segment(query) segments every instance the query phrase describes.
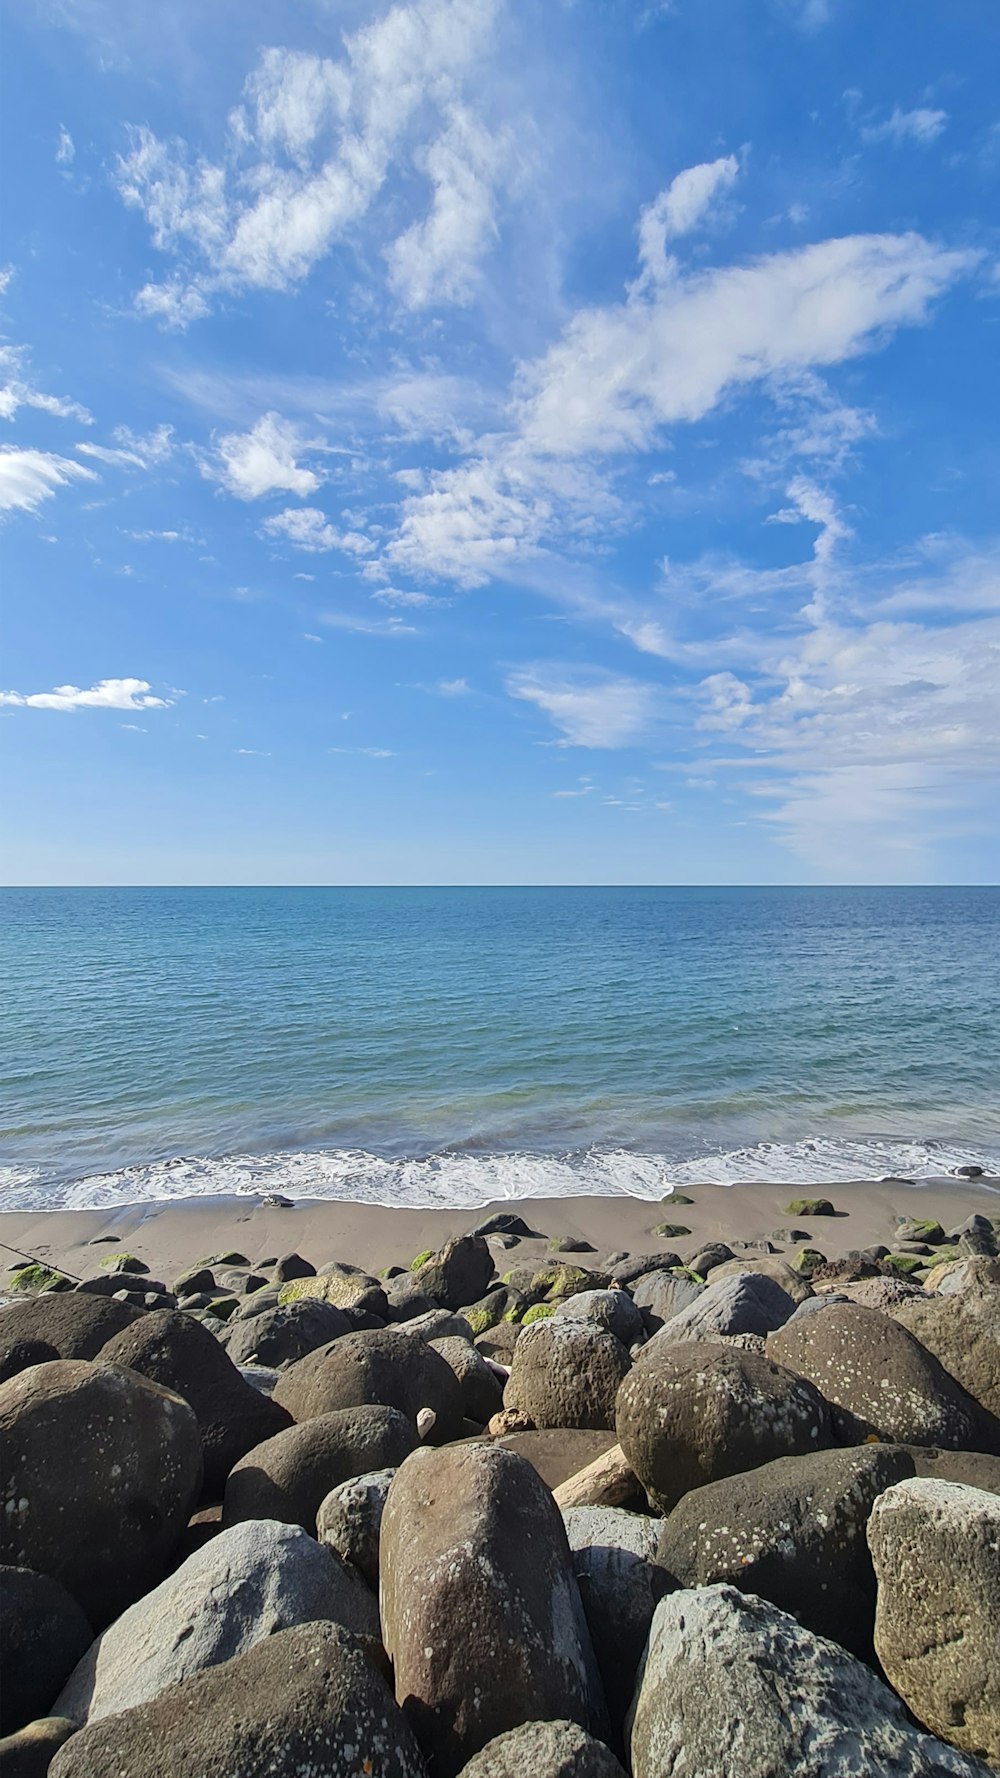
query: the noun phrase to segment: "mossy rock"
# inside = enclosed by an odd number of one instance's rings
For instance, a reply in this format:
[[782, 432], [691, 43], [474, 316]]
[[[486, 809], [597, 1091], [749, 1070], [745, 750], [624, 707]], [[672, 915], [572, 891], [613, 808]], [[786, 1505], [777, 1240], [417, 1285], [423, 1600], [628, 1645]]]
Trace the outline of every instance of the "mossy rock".
[[554, 1313], [554, 1305], [546, 1303], [538, 1303], [527, 1309], [523, 1315], [521, 1321], [521, 1326], [527, 1326], [534, 1322], [552, 1317]]
[[226, 1322], [234, 1316], [240, 1306], [240, 1299], [235, 1296], [227, 1296], [213, 1299], [206, 1309], [206, 1313], [219, 1320]]
[[966, 1257], [958, 1247], [949, 1247], [936, 1250], [933, 1256], [934, 1268], [954, 1263]]
[[917, 1272], [926, 1270], [924, 1258], [916, 1255], [894, 1252], [887, 1255], [883, 1263], [892, 1267], [894, 1271], [906, 1276], [909, 1276]]
[[690, 1228], [684, 1225], [665, 1222], [655, 1226], [652, 1230], [652, 1234], [660, 1238], [667, 1239], [681, 1238], [690, 1236], [691, 1232]]
[[660, 1199], [660, 1203], [681, 1207], [691, 1207], [695, 1201], [691, 1197], [679, 1192], [672, 1192]]
[[72, 1281], [63, 1274], [54, 1269], [39, 1263], [32, 1263], [15, 1268], [10, 1272], [8, 1288], [15, 1293], [30, 1293], [68, 1291], [73, 1289]]
[[107, 1255], [99, 1261], [99, 1269], [112, 1272], [126, 1272], [137, 1275], [149, 1273], [149, 1267], [135, 1255], [127, 1252], [120, 1252], [113, 1255]]
[[474, 1339], [487, 1332], [497, 1323], [484, 1307], [463, 1310], [463, 1317], [468, 1324], [472, 1335]]
[[896, 1230], [896, 1240], [902, 1242], [920, 1242], [935, 1246], [944, 1243], [947, 1238], [943, 1227], [937, 1220], [906, 1218], [901, 1220]]
[[556, 1265], [551, 1267], [544, 1267], [535, 1272], [531, 1281], [531, 1294], [544, 1296], [548, 1301], [553, 1302], [579, 1293], [592, 1287], [591, 1275], [581, 1268], [564, 1265]]
[[549, 1242], [549, 1251], [555, 1253], [591, 1252], [595, 1251], [592, 1244], [583, 1239], [569, 1236], [555, 1236]]
[[434, 1249], [426, 1249], [411, 1260], [409, 1267], [409, 1272], [416, 1272], [421, 1267], [434, 1257]]
[[821, 1266], [827, 1263], [825, 1254], [816, 1249], [806, 1247], [798, 1250], [795, 1255], [789, 1262], [791, 1269], [803, 1276], [809, 1277]]
[[825, 1198], [801, 1198], [790, 1201], [785, 1207], [785, 1214], [792, 1216], [812, 1217], [821, 1216], [835, 1216], [836, 1212], [831, 1201]]
[[777, 1243], [794, 1243], [802, 1241], [809, 1241], [810, 1237], [808, 1231], [794, 1228], [789, 1229], [782, 1228], [771, 1231], [771, 1239]]
[[691, 1268], [682, 1266], [668, 1268], [672, 1275], [684, 1278], [698, 1285], [703, 1285], [706, 1281], [704, 1276]]

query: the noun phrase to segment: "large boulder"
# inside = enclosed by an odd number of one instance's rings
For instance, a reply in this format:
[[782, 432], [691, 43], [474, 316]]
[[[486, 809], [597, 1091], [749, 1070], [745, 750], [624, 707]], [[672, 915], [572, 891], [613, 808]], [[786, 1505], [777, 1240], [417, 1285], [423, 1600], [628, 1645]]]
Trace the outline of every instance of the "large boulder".
[[923, 1296], [894, 1303], [889, 1309], [892, 1318], [930, 1351], [984, 1412], [983, 1442], [996, 1453], [1000, 1453], [1000, 1285], [946, 1296]]
[[462, 1768], [460, 1778], [557, 1778], [625, 1778], [623, 1768], [607, 1746], [590, 1735], [576, 1723], [564, 1721], [526, 1723], [493, 1739]]
[[655, 1560], [660, 1520], [612, 1507], [575, 1507], [563, 1513], [574, 1568], [605, 1691], [616, 1745], [622, 1733], [625, 1716], [633, 1695], [636, 1673], [646, 1644], [656, 1604], [675, 1583]]
[[204, 1487], [207, 1498], [220, 1498], [230, 1469], [247, 1451], [292, 1423], [289, 1413], [246, 1382], [209, 1329], [183, 1311], [159, 1310], [148, 1314], [112, 1338], [102, 1350], [103, 1360], [127, 1367], [181, 1396], [193, 1408], [202, 1438], [205, 1466]]
[[933, 1733], [994, 1766], [1000, 1766], [1000, 1496], [949, 1482], [915, 1478], [889, 1488], [876, 1503], [867, 1529], [878, 1582], [875, 1646], [888, 1680], [919, 1722]]
[[626, 1349], [645, 1340], [646, 1328], [641, 1311], [625, 1288], [583, 1291], [557, 1304], [553, 1312], [553, 1320], [592, 1321], [616, 1338]]
[[355, 1638], [332, 1622], [304, 1623], [265, 1638], [243, 1654], [174, 1685], [145, 1703], [88, 1725], [64, 1745], [50, 1767], [49, 1778], [183, 1778], [341, 1778], [427, 1778], [411, 1732], [386, 1683]]
[[316, 1516], [316, 1535], [320, 1541], [357, 1569], [371, 1588], [377, 1592], [379, 1576], [379, 1551], [381, 1522], [390, 1484], [396, 1472], [394, 1468], [386, 1468], [354, 1477], [331, 1490], [321, 1503]]
[[97, 1720], [147, 1702], [171, 1686], [241, 1654], [275, 1632], [320, 1619], [331, 1620], [352, 1631], [378, 1635], [376, 1601], [356, 1574], [299, 1528], [264, 1520], [224, 1530], [190, 1556], [175, 1572], [118, 1618], [86, 1652], [58, 1696], [58, 1713], [79, 1722]]
[[51, 1716], [31, 1721], [20, 1730], [0, 1739], [0, 1773], [3, 1778], [46, 1778], [56, 1752], [75, 1731], [76, 1725], [64, 1718]]
[[519, 1409], [529, 1415], [536, 1428], [611, 1428], [614, 1424], [615, 1402], [620, 1384], [629, 1372], [631, 1361], [625, 1346], [596, 1322], [550, 1318], [526, 1326], [514, 1349], [509, 1378], [503, 1394], [504, 1407]]
[[68, 1674], [94, 1639], [92, 1627], [76, 1600], [56, 1578], [21, 1567], [0, 1567], [0, 1735], [7, 1736], [48, 1712]]
[[733, 1258], [720, 1267], [713, 1268], [711, 1279], [713, 1286], [726, 1278], [741, 1275], [750, 1270], [759, 1277], [766, 1277], [776, 1284], [797, 1304], [809, 1299], [812, 1293], [811, 1285], [805, 1277], [778, 1255], [756, 1254]]
[[464, 1411], [462, 1388], [449, 1364], [423, 1340], [398, 1328], [351, 1333], [313, 1352], [286, 1369], [273, 1396], [298, 1422], [344, 1408], [379, 1404], [396, 1408], [414, 1423], [421, 1408], [431, 1408], [436, 1417], [432, 1440], [443, 1443], [460, 1435]]
[[250, 1520], [274, 1520], [297, 1526], [314, 1535], [318, 1508], [334, 1486], [375, 1469], [398, 1466], [418, 1443], [415, 1424], [397, 1409], [375, 1405], [344, 1409], [309, 1419], [275, 1435], [246, 1454], [232, 1469], [226, 1483], [222, 1522], [227, 1526]]
[[978, 1452], [945, 1451], [932, 1447], [907, 1446], [897, 1448], [905, 1449], [913, 1461], [915, 1476], [960, 1483], [1000, 1495], [1000, 1456]]
[[743, 1271], [717, 1281], [714, 1273], [706, 1288], [692, 1301], [670, 1318], [660, 1336], [665, 1341], [713, 1340], [722, 1335], [751, 1334], [766, 1335], [785, 1324], [795, 1312], [796, 1304], [788, 1293], [770, 1277], [751, 1271]]
[[532, 1719], [566, 1718], [601, 1735], [607, 1724], [602, 1691], [561, 1517], [549, 1491], [528, 1463], [496, 1445], [484, 1442], [417, 1451], [400, 1467], [390, 1487], [381, 1527], [380, 1600], [384, 1645], [394, 1666], [396, 1690], [436, 1775], [449, 1778], [492, 1737]]
[[818, 1637], [768, 1602], [726, 1585], [674, 1592], [657, 1606], [633, 1708], [630, 1738], [633, 1778], [715, 1778], [738, 1773], [740, 1778], [920, 1778], [988, 1778], [985, 1767], [913, 1728], [900, 1702], [868, 1667], [833, 1643]]
[[45, 1294], [28, 1301], [0, 1308], [0, 1375], [5, 1380], [31, 1364], [57, 1359], [90, 1359], [95, 1357], [107, 1340], [142, 1317], [143, 1310], [117, 1300], [74, 1293]]
[[868, 1446], [781, 1459], [690, 1491], [662, 1523], [656, 1557], [676, 1583], [685, 1588], [725, 1582], [766, 1599], [807, 1626], [866, 1660], [872, 1658], [876, 1581], [866, 1539], [867, 1522], [875, 1500], [885, 1489], [913, 1474], [913, 1461], [901, 1447]]
[[470, 1340], [450, 1336], [428, 1342], [449, 1365], [458, 1379], [462, 1391], [465, 1419], [483, 1426], [503, 1407], [503, 1385], [497, 1374]]
[[778, 1457], [803, 1455], [830, 1444], [829, 1407], [814, 1385], [755, 1352], [701, 1342], [661, 1346], [662, 1333], [645, 1347], [620, 1389], [616, 1407], [616, 1429], [624, 1454], [650, 1496], [666, 1512], [691, 1488], [757, 1467]]
[[632, 1292], [634, 1302], [641, 1312], [646, 1332], [653, 1335], [680, 1312], [696, 1303], [705, 1290], [705, 1285], [679, 1271], [660, 1269], [641, 1275], [633, 1285]]
[[448, 1241], [441, 1251], [430, 1258], [412, 1274], [417, 1289], [442, 1307], [454, 1311], [477, 1302], [484, 1294], [494, 1271], [494, 1261], [485, 1239], [481, 1235], [465, 1234]]
[[358, 1310], [373, 1316], [384, 1322], [387, 1317], [387, 1302], [384, 1289], [380, 1282], [359, 1268], [338, 1262], [332, 1262], [323, 1267], [319, 1276], [297, 1278], [281, 1285], [278, 1290], [278, 1303], [283, 1304], [308, 1298], [321, 1300], [345, 1310]]
[[133, 1372], [101, 1361], [56, 1361], [28, 1369], [0, 1387], [0, 1561], [56, 1576], [74, 1596], [93, 1625], [101, 1626], [159, 1581], [186, 1526], [202, 1485], [201, 1442], [194, 1414], [186, 1401]]
[[796, 1320], [769, 1337], [767, 1351], [774, 1360], [813, 1382], [836, 1408], [835, 1425], [843, 1441], [858, 1442], [873, 1435], [888, 1442], [926, 1444], [958, 1449], [978, 1448], [980, 1412], [932, 1354], [888, 1315], [848, 1302]]
[[308, 1298], [298, 1302], [274, 1306], [248, 1319], [235, 1320], [224, 1343], [230, 1359], [238, 1366], [253, 1362], [270, 1368], [289, 1364], [351, 1331], [351, 1324], [343, 1310], [330, 1303]]

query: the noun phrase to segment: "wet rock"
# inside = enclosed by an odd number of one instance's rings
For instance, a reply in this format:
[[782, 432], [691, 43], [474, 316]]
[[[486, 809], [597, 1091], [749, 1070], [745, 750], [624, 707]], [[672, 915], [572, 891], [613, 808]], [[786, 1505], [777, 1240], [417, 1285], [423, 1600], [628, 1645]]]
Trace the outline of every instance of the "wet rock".
[[435, 1412], [434, 1443], [444, 1443], [459, 1436], [464, 1415], [461, 1386], [447, 1362], [424, 1341], [400, 1328], [349, 1334], [297, 1361], [284, 1372], [273, 1397], [299, 1422], [344, 1408], [377, 1405], [396, 1408], [415, 1424], [418, 1412], [427, 1406]]
[[788, 1324], [768, 1339], [769, 1356], [817, 1385], [836, 1409], [835, 1421], [840, 1439], [856, 1443], [873, 1434], [887, 1442], [940, 1445], [946, 1448], [971, 1449], [978, 1448], [979, 1411], [932, 1354], [890, 1317], [850, 1302]]
[[791, 1297], [769, 1277], [748, 1270], [715, 1282], [714, 1276], [703, 1291], [665, 1323], [666, 1331], [659, 1336], [674, 1342], [694, 1340], [711, 1340], [720, 1335], [751, 1334], [765, 1335], [775, 1330], [791, 1318], [796, 1306]]
[[249, 1520], [272, 1520], [298, 1526], [314, 1535], [318, 1509], [331, 1489], [355, 1476], [401, 1463], [418, 1442], [414, 1422], [394, 1408], [375, 1405], [344, 1409], [311, 1418], [280, 1433], [251, 1450], [232, 1468], [225, 1487], [223, 1521], [226, 1526]]
[[425, 1778], [425, 1769], [410, 1731], [385, 1682], [356, 1639], [333, 1623], [319, 1621], [281, 1630], [239, 1656], [168, 1688], [150, 1701], [87, 1726], [61, 1749], [51, 1766], [49, 1778], [110, 1778], [111, 1773], [141, 1778], [287, 1778]]
[[514, 1350], [509, 1380], [503, 1392], [503, 1406], [527, 1412], [537, 1428], [557, 1427], [608, 1428], [613, 1427], [617, 1391], [631, 1364], [628, 1352], [615, 1337], [593, 1322], [551, 1318], [525, 1328]]
[[181, 1312], [167, 1310], [150, 1313], [111, 1339], [102, 1350], [102, 1360], [127, 1367], [181, 1396], [194, 1410], [203, 1444], [206, 1494], [212, 1498], [220, 1497], [231, 1467], [249, 1450], [291, 1423], [291, 1417], [273, 1400], [247, 1385], [223, 1348], [202, 1324]]
[[314, 1299], [304, 1299], [298, 1302], [272, 1307], [248, 1320], [235, 1322], [227, 1338], [226, 1349], [231, 1360], [238, 1365], [253, 1361], [270, 1367], [287, 1365], [350, 1331], [350, 1324], [344, 1312], [333, 1305]]
[[724, 1585], [672, 1593], [657, 1606], [630, 1729], [633, 1778], [711, 1778], [738, 1771], [741, 1778], [876, 1778], [988, 1778], [980, 1765], [913, 1728], [900, 1702], [867, 1667], [833, 1643], [818, 1637], [768, 1602]]
[[563, 1514], [579, 1590], [606, 1694], [615, 1744], [620, 1743], [626, 1714], [634, 1691], [635, 1679], [657, 1603], [676, 1583], [655, 1560], [660, 1521], [613, 1507], [576, 1507]]
[[690, 1491], [662, 1523], [656, 1557], [678, 1584], [687, 1588], [725, 1582], [766, 1599], [807, 1626], [864, 1659], [871, 1660], [875, 1609], [875, 1577], [866, 1539], [867, 1522], [876, 1498], [887, 1488], [913, 1474], [913, 1460], [902, 1448], [871, 1446], [784, 1458]]
[[461, 1385], [465, 1418], [483, 1426], [503, 1407], [503, 1386], [497, 1375], [471, 1341], [453, 1337], [431, 1340], [431, 1345], [449, 1365]]
[[332, 1489], [322, 1502], [316, 1516], [316, 1535], [321, 1542], [358, 1570], [368, 1585], [377, 1593], [378, 1586], [379, 1548], [382, 1515], [395, 1468], [386, 1468], [354, 1477]]
[[782, 1456], [795, 1456], [823, 1448], [831, 1442], [828, 1405], [813, 1384], [754, 1352], [704, 1343], [664, 1344], [662, 1332], [643, 1350], [620, 1389], [616, 1409], [616, 1428], [624, 1454], [653, 1501], [666, 1512], [692, 1488], [754, 1468]]
[[118, 1618], [85, 1654], [58, 1697], [57, 1712], [78, 1722], [95, 1721], [150, 1701], [169, 1687], [242, 1654], [267, 1637], [298, 1624], [327, 1618], [347, 1629], [378, 1634], [374, 1599], [358, 1578], [298, 1527], [265, 1520], [225, 1529], [188, 1558], [180, 1568]]
[[640, 1310], [646, 1331], [651, 1336], [682, 1311], [692, 1306], [704, 1291], [705, 1286], [684, 1275], [667, 1270], [659, 1270], [640, 1276], [632, 1286], [633, 1302]]
[[201, 1443], [195, 1416], [186, 1402], [139, 1375], [105, 1362], [57, 1361], [27, 1370], [0, 1387], [0, 1562], [56, 1576], [73, 1595], [93, 1625], [104, 1624], [159, 1580], [183, 1532], [198, 1495], [202, 1477]]
[[548, 1490], [528, 1464], [495, 1443], [483, 1442], [415, 1452], [399, 1469], [390, 1487], [381, 1528], [380, 1599], [385, 1646], [394, 1667], [396, 1692], [436, 1775], [449, 1778], [493, 1737], [533, 1719], [568, 1719], [600, 1734], [606, 1727], [604, 1702], [561, 1517]]
[[555, 1306], [553, 1319], [593, 1322], [615, 1337], [626, 1349], [645, 1340], [646, 1330], [641, 1311], [624, 1288], [582, 1292]]
[[0, 1566], [0, 1735], [7, 1736], [48, 1712], [65, 1680], [93, 1640], [94, 1631], [76, 1599], [52, 1576], [21, 1567]]
[[5, 1375], [14, 1375], [23, 1365], [9, 1368], [18, 1348], [47, 1347], [52, 1357], [67, 1359], [90, 1359], [95, 1357], [107, 1340], [139, 1319], [141, 1311], [115, 1300], [72, 1293], [42, 1296], [32, 1301], [0, 1308], [0, 1367], [7, 1366]]
[[463, 1768], [459, 1778], [524, 1778], [527, 1773], [533, 1778], [626, 1778], [622, 1766], [607, 1747], [573, 1722], [554, 1721], [525, 1724], [493, 1739]]
[[444, 1308], [455, 1311], [475, 1302], [482, 1297], [494, 1272], [494, 1263], [485, 1239], [479, 1235], [462, 1235], [447, 1242], [443, 1248], [415, 1271], [413, 1276], [420, 1291]]
[[879, 1585], [874, 1643], [887, 1678], [917, 1720], [934, 1734], [996, 1767], [1000, 1763], [1000, 1496], [950, 1482], [916, 1478], [889, 1488], [876, 1503], [867, 1532]]

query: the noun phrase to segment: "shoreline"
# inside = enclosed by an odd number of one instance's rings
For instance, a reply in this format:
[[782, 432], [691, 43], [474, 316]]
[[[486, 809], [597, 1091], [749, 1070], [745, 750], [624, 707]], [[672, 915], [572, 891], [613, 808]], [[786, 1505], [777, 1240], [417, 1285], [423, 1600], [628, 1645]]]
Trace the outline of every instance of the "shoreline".
[[[389, 1264], [407, 1265], [413, 1256], [473, 1227], [495, 1211], [519, 1211], [537, 1235], [519, 1240], [510, 1264], [550, 1254], [549, 1241], [562, 1237], [591, 1244], [577, 1259], [586, 1267], [614, 1250], [635, 1253], [678, 1252], [685, 1261], [709, 1240], [733, 1244], [769, 1241], [776, 1252], [793, 1258], [796, 1243], [774, 1240], [777, 1230], [793, 1226], [806, 1232], [810, 1244], [831, 1257], [878, 1242], [893, 1245], [897, 1220], [911, 1215], [937, 1219], [948, 1229], [974, 1213], [1000, 1215], [1000, 1176], [975, 1181], [939, 1178], [908, 1184], [857, 1181], [847, 1184], [701, 1184], [655, 1199], [622, 1194], [500, 1197], [472, 1206], [445, 1208], [300, 1198], [284, 1209], [247, 1196], [203, 1196], [82, 1210], [0, 1210], [0, 1244], [80, 1277], [98, 1275], [100, 1261], [119, 1245], [149, 1266], [152, 1276], [166, 1279], [226, 1248], [241, 1250], [251, 1262], [303, 1249], [320, 1265], [337, 1258], [376, 1272]], [[790, 1216], [788, 1203], [801, 1197], [825, 1197], [834, 1204], [836, 1216]], [[661, 1222], [680, 1225], [691, 1233], [667, 1238], [652, 1233]], [[4, 1250], [0, 1270], [4, 1274], [18, 1263]]]

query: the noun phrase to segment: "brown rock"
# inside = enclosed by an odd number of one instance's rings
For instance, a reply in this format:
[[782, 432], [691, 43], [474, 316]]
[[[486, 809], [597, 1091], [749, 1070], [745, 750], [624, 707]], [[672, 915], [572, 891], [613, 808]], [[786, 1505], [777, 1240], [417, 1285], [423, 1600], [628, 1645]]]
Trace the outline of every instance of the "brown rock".
[[379, 1405], [396, 1408], [414, 1423], [421, 1409], [430, 1408], [435, 1414], [432, 1442], [443, 1443], [460, 1436], [464, 1412], [461, 1385], [446, 1361], [420, 1337], [395, 1328], [352, 1333], [316, 1350], [289, 1367], [279, 1381], [273, 1397], [299, 1422], [344, 1408]]

